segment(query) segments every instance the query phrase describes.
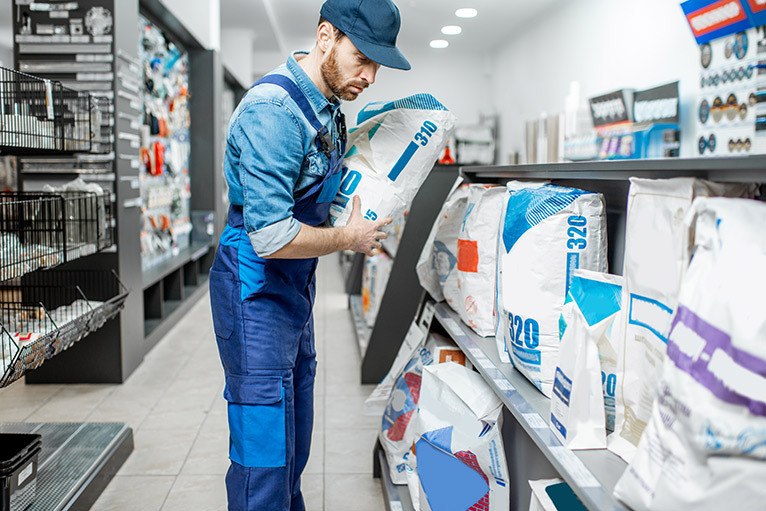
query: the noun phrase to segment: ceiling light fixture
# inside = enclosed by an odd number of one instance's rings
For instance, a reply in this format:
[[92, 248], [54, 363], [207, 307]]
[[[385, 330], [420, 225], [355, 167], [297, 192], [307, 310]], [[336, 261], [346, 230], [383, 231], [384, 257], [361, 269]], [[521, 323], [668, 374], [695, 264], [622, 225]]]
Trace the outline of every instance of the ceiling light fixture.
[[449, 44], [447, 40], [436, 39], [438, 40], [433, 40], [429, 43], [431, 48], [440, 49], [447, 48]]
[[455, 13], [456, 16], [462, 18], [473, 18], [477, 16], [478, 12], [476, 9], [472, 8], [460, 8], [462, 9], [458, 9]]
[[451, 25], [448, 26], [444, 26], [441, 30], [442, 34], [447, 35], [457, 35], [461, 33], [463, 29], [459, 26]]

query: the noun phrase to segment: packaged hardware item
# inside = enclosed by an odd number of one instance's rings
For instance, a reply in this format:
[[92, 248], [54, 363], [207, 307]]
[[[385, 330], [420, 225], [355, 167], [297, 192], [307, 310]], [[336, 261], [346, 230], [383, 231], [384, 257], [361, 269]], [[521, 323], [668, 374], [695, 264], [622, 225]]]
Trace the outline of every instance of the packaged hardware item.
[[657, 180], [631, 178], [627, 207], [624, 266], [623, 309], [616, 327], [618, 362], [615, 420], [615, 431], [608, 437], [608, 448], [629, 462], [651, 414], [652, 403], [657, 393], [657, 384], [666, 351], [667, 335], [676, 305], [686, 240], [683, 221], [695, 197], [710, 196], [752, 197], [757, 189], [751, 184], [722, 184], [691, 178], [680, 178]]
[[396, 101], [370, 103], [362, 109], [357, 118], [357, 128], [349, 130], [348, 147], [344, 162], [345, 166], [340, 189], [330, 208], [330, 223], [334, 226], [345, 226], [353, 207], [353, 195], [359, 195], [361, 199], [361, 211], [365, 217], [371, 220], [401, 214], [410, 207], [414, 198], [448, 141], [454, 129], [456, 118], [431, 94], [417, 94]]
[[425, 343], [419, 346], [398, 377], [390, 395], [382, 419], [381, 431], [379, 437], [387, 457], [392, 481], [396, 484], [407, 484], [408, 457], [415, 438], [412, 426], [414, 418], [417, 414], [421, 387], [421, 378], [423, 367], [446, 362], [453, 362], [465, 366], [466, 358], [460, 349], [449, 339], [433, 332], [428, 337]]
[[766, 500], [766, 379], [766, 311], [764, 304], [766, 253], [766, 204], [752, 200], [724, 198], [699, 198], [694, 201], [685, 223], [684, 244], [691, 244], [693, 257], [685, 256], [676, 310], [669, 329], [667, 352], [650, 420], [639, 443], [637, 452], [615, 488], [615, 495], [636, 511], [683, 509], [708, 510], [737, 509], [762, 509]]
[[420, 509], [428, 511], [455, 510], [460, 509], [469, 510], [506, 511], [510, 508], [509, 495], [509, 479], [501, 435], [502, 403], [478, 373], [451, 362], [422, 368], [423, 373], [418, 416], [415, 420], [415, 461], [418, 484], [417, 490]]
[[[617, 379], [613, 372], [606, 373], [603, 369], [599, 354], [613, 352], [608, 335], [614, 320], [620, 310], [621, 294], [621, 277], [583, 270], [576, 270], [562, 311], [561, 322], [561, 341], [558, 366], [555, 373], [551, 403], [551, 429], [564, 446], [573, 449], [602, 449], [606, 447], [606, 421], [605, 404], [608, 392], [613, 392]], [[608, 367], [613, 367], [612, 362], [606, 357]]]
[[[494, 312], [496, 324], [495, 335], [496, 345], [500, 361], [504, 363], [511, 363], [509, 348], [512, 342], [510, 335], [510, 325], [508, 320], [508, 316], [504, 309], [503, 303], [502, 266], [499, 262], [503, 255], [502, 233], [507, 206], [507, 197], [503, 202], [503, 206], [498, 227], [498, 237], [496, 261], [495, 290], [495, 299]], [[505, 184], [509, 194], [525, 188], [538, 188], [546, 184], [546, 182], [532, 181], [510, 181]]]
[[605, 272], [607, 268], [607, 246], [605, 209], [603, 195], [596, 193], [548, 184], [538, 188], [526, 188], [508, 196], [501, 243], [503, 252], [498, 263], [501, 267], [504, 313], [507, 317], [509, 337], [512, 341], [509, 349], [514, 366], [546, 395], [550, 397], [558, 358], [559, 340], [559, 320], [562, 308], [574, 271], [579, 268]]
[[374, 255], [366, 257], [363, 273], [362, 284], [362, 302], [365, 321], [370, 328], [374, 327], [377, 316], [393, 265], [393, 260], [385, 252], [381, 251]]
[[457, 243], [457, 279], [459, 300], [450, 304], [458, 313], [463, 321], [478, 334], [485, 337], [494, 335], [496, 328], [496, 320], [494, 315], [495, 285], [497, 266], [498, 227], [501, 222], [501, 216], [507, 191], [505, 187], [473, 185], [469, 187], [466, 211]]
[[[451, 302], [457, 295], [457, 243], [461, 226], [466, 210], [469, 185], [465, 184], [453, 190], [443, 205], [420, 255], [416, 267], [416, 271], [421, 285], [437, 302], [446, 299], [449, 304], [454, 307]], [[442, 289], [448, 289], [446, 297]]]

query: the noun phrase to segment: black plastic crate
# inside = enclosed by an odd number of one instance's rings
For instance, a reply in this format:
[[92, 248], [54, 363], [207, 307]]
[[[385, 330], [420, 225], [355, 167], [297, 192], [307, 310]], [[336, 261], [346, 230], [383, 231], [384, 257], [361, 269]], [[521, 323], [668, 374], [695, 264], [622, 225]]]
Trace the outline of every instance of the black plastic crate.
[[28, 508], [33, 502], [36, 495], [38, 460], [42, 445], [42, 437], [38, 434], [1, 433], [0, 438], [0, 511], [22, 511]]

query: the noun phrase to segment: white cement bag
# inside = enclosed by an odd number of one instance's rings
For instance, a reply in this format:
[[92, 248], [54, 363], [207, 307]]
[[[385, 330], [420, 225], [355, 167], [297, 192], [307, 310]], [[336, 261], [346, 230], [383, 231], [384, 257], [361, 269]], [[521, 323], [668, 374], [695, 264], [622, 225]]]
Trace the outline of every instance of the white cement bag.
[[[551, 403], [551, 429], [564, 446], [573, 449], [606, 449], [606, 437], [605, 388], [614, 388], [613, 375], [608, 376], [603, 372], [599, 355], [599, 347], [604, 344], [608, 345], [607, 332], [620, 310], [621, 292], [621, 277], [584, 270], [576, 270], [562, 311], [561, 322], [562, 332], [558, 366], [555, 373]], [[602, 385], [602, 381], [610, 383]]]
[[678, 298], [685, 240], [683, 220], [695, 197], [708, 196], [752, 197], [757, 189], [751, 184], [722, 184], [691, 178], [652, 180], [632, 178], [628, 199], [625, 244], [623, 300], [623, 312], [617, 325], [618, 367], [618, 385], [616, 394], [615, 431], [608, 438], [608, 448], [629, 462], [650, 416], [666, 351], [667, 335]]
[[424, 368], [420, 400], [420, 412], [415, 420], [417, 473], [419, 485], [418, 489], [420, 509], [425, 511], [451, 509], [506, 511], [510, 508], [509, 495], [509, 477], [501, 435], [502, 403], [479, 374], [455, 363], [449, 362]]
[[[495, 339], [499, 358], [502, 363], [511, 363], [509, 350], [512, 340], [510, 337], [510, 324], [508, 320], [508, 315], [504, 309], [503, 303], [502, 268], [502, 264], [496, 264], [495, 293], [494, 315], [496, 320]], [[526, 188], [538, 188], [546, 184], [546, 182], [509, 181], [505, 184], [509, 195], [519, 190]], [[499, 242], [502, 238], [502, 233], [504, 222], [501, 220], [498, 226], [498, 240], [496, 261], [501, 261], [502, 256], [503, 244]], [[503, 202], [503, 206], [500, 218], [504, 220], [507, 208], [507, 197]]]
[[412, 426], [413, 420], [417, 415], [421, 385], [421, 378], [423, 367], [447, 362], [466, 364], [466, 357], [458, 347], [449, 339], [437, 333], [431, 333], [424, 344], [419, 346], [398, 377], [390, 395], [383, 416], [379, 439], [388, 459], [389, 470], [393, 484], [407, 484], [406, 473], [408, 466], [408, 459], [415, 437]]
[[763, 510], [766, 500], [766, 341], [766, 231], [766, 204], [753, 200], [714, 198], [696, 199], [687, 219], [689, 239], [694, 239], [695, 252], [681, 278], [677, 306], [668, 335], [667, 354], [662, 370], [658, 396], [653, 405], [652, 414], [634, 457], [615, 488], [615, 494], [635, 510]]
[[502, 186], [493, 186], [471, 185], [468, 190], [467, 208], [457, 243], [457, 274], [459, 301], [450, 304], [460, 316], [463, 322], [469, 326], [479, 335], [485, 337], [494, 335], [496, 330], [495, 305], [495, 285], [497, 266], [498, 227], [501, 223], [502, 212], [508, 190]]
[[353, 195], [359, 195], [361, 199], [361, 210], [365, 218], [372, 220], [399, 215], [409, 208], [414, 198], [448, 141], [454, 129], [456, 118], [431, 94], [417, 94], [396, 101], [370, 103], [361, 110], [357, 118], [357, 128], [349, 130], [343, 177], [339, 191], [330, 208], [330, 224], [337, 227], [345, 225], [353, 208]]
[[374, 255], [366, 257], [363, 270], [362, 287], [362, 303], [365, 320], [368, 327], [373, 328], [375, 323], [380, 306], [391, 272], [393, 265], [393, 261], [389, 255], [381, 251]]
[[509, 195], [503, 227], [501, 264], [504, 308], [509, 322], [510, 352], [514, 366], [546, 395], [550, 397], [558, 358], [559, 340], [559, 320], [562, 308], [574, 271], [579, 268], [605, 272], [607, 268], [607, 243], [604, 199], [601, 194], [548, 184], [539, 188], [528, 188]]
[[[457, 242], [466, 210], [469, 185], [462, 185], [455, 189], [447, 198], [435, 222], [428, 239], [425, 243], [416, 266], [416, 271], [422, 287], [437, 301], [447, 300], [451, 307], [457, 294]], [[446, 288], [447, 296], [442, 291]]]

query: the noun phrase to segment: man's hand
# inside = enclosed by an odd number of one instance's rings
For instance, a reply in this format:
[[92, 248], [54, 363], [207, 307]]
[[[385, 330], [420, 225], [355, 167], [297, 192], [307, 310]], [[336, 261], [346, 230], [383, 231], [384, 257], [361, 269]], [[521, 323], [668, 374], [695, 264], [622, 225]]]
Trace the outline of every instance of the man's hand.
[[365, 219], [361, 213], [361, 200], [359, 196], [354, 196], [352, 212], [346, 225], [344, 228], [348, 237], [349, 245], [348, 249], [372, 256], [373, 249], [381, 248], [380, 240], [385, 239], [389, 236], [379, 229], [392, 223], [392, 218], [388, 217], [379, 220], [373, 221]]

